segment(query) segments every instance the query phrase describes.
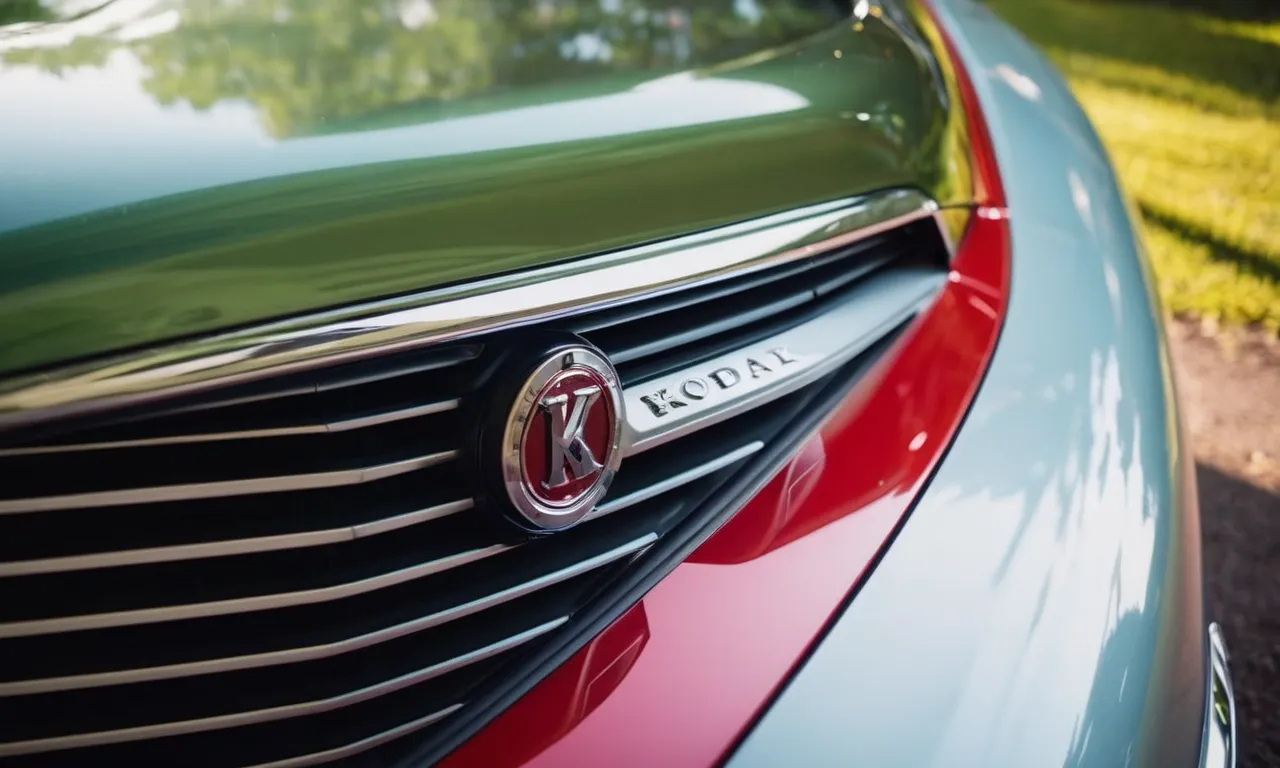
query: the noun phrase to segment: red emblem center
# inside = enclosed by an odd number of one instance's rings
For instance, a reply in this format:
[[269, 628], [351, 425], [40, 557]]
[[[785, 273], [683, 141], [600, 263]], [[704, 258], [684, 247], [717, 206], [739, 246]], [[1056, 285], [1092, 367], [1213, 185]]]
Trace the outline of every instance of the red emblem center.
[[607, 390], [608, 384], [604, 377], [590, 368], [574, 365], [555, 373], [537, 394], [520, 443], [521, 476], [528, 492], [543, 503], [552, 506], [570, 505], [589, 491], [597, 483], [615, 448], [612, 443], [617, 417]]

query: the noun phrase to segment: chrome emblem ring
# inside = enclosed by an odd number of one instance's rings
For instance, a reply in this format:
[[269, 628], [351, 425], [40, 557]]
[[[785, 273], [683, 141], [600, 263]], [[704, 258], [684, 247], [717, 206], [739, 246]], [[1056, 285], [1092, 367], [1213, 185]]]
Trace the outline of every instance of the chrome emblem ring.
[[619, 467], [625, 414], [620, 381], [611, 364], [596, 349], [575, 345], [556, 349], [534, 369], [518, 392], [507, 417], [502, 440], [502, 476], [508, 498], [523, 521], [536, 530], [557, 530], [570, 526], [585, 517], [604, 496]]

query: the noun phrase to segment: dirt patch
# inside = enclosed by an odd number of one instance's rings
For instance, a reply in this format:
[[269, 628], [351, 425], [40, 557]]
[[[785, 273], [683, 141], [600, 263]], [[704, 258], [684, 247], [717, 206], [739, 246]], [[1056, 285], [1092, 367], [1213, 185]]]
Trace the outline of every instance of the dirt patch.
[[1224, 628], [1232, 656], [1241, 741], [1238, 765], [1242, 768], [1280, 768], [1280, 344], [1259, 334], [1237, 333], [1217, 338], [1204, 337], [1195, 325], [1174, 322], [1169, 328], [1185, 422], [1191, 432], [1197, 460], [1203, 531], [1208, 611]]

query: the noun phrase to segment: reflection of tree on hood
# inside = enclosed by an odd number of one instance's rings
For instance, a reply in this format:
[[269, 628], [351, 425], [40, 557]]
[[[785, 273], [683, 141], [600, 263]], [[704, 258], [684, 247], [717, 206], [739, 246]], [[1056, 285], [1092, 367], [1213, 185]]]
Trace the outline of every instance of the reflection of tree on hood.
[[[720, 62], [826, 28], [839, 17], [837, 0], [725, 0], [690, 2], [669, 0], [315, 0], [170, 0], [171, 5], [151, 11], [151, 18], [177, 12], [177, 27], [126, 43], [149, 71], [144, 87], [163, 103], [187, 102], [201, 110], [227, 98], [254, 102], [273, 136], [323, 129], [323, 123], [421, 100], [449, 100], [531, 82], [559, 81], [607, 71], [658, 71]], [[80, 38], [61, 48], [10, 50], [5, 59], [36, 64], [55, 71], [65, 67], [101, 63], [120, 43], [111, 35]]]

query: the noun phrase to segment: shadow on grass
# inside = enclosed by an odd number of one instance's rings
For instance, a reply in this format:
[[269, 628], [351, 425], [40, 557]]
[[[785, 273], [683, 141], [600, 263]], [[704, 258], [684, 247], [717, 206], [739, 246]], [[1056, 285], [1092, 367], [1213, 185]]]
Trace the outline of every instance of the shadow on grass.
[[1245, 273], [1280, 283], [1280, 263], [1261, 253], [1242, 248], [1224, 240], [1214, 231], [1204, 226], [1155, 208], [1146, 203], [1139, 202], [1139, 207], [1145, 219], [1192, 243], [1205, 246], [1214, 261], [1234, 263]]
[[[1234, 5], [1234, 0], [1146, 0], [1142, 2], [1115, 0], [987, 0], [990, 6], [1040, 46], [1068, 55], [1082, 54], [1156, 69], [1227, 88], [1270, 105], [1280, 103], [1280, 46], [1270, 41], [1232, 32], [1231, 25], [1214, 23], [1212, 17], [1223, 18], [1222, 9]], [[1269, 0], [1265, 5], [1280, 13], [1280, 0]]]
[[1237, 763], [1242, 766], [1280, 766], [1280, 648], [1275, 639], [1280, 631], [1280, 579], [1274, 567], [1280, 555], [1280, 496], [1200, 462], [1197, 466], [1204, 558], [1203, 568], [1209, 618], [1222, 623], [1230, 649], [1237, 704], [1240, 750]]

